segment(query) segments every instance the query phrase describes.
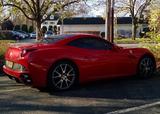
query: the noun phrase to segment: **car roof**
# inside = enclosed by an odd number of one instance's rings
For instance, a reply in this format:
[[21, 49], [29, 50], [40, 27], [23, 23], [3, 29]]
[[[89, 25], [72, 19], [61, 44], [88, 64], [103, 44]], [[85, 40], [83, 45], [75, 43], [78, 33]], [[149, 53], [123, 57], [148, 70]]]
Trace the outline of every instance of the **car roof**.
[[65, 37], [65, 38], [57, 42], [56, 44], [63, 45], [64, 45], [70, 42], [71, 41], [75, 40], [76, 39], [88, 37], [94, 38], [92, 37], [97, 38], [101, 38], [97, 35], [90, 34], [82, 33], [72, 33], [68, 34], [57, 35], [58, 37], [62, 36]]
[[98, 37], [98, 35], [91, 34], [83, 33], [68, 33], [70, 34], [65, 34], [63, 35], [68, 35], [69, 37], [69, 35], [73, 37], [83, 38], [84, 37]]

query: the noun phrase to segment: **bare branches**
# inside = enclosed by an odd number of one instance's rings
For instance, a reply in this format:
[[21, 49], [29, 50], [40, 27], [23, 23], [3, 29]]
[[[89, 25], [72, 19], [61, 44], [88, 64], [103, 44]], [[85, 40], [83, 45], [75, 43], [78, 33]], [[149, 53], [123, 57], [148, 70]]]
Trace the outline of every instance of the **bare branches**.
[[25, 10], [18, 6], [14, 4], [13, 4], [5, 3], [7, 4], [3, 4], [3, 6], [9, 6], [14, 7], [20, 10], [28, 19], [33, 20], [35, 19], [31, 17], [28, 17], [30, 16], [26, 14]]
[[129, 12], [130, 16], [131, 14], [132, 22], [132, 36], [134, 40], [136, 36], [136, 30], [138, 26], [140, 18], [142, 17], [144, 10], [151, 4], [149, 3], [153, 0], [117, 0], [118, 2], [116, 3], [118, 7], [116, 8], [120, 11], [123, 12], [125, 11]]
[[67, 6], [71, 6], [72, 4], [79, 3], [82, 1], [87, 1], [85, 0], [2, 0], [0, 1], [3, 7], [7, 6], [12, 7], [17, 9], [23, 13], [26, 18], [27, 16], [27, 18], [36, 22], [37, 38], [38, 40], [38, 37], [41, 38], [41, 36], [39, 36], [41, 31], [40, 32], [41, 23], [42, 23], [47, 19], [53, 14], [59, 13], [59, 11], [63, 11], [61, 13], [62, 16], [63, 14], [67, 8]]
[[[23, 4], [21, 4], [16, 0], [1, 0], [1, 2], [3, 6], [7, 6], [14, 7], [20, 10], [28, 19], [33, 20], [42, 20], [42, 16], [43, 18], [45, 14], [46, 15], [50, 15], [55, 13], [61, 9], [65, 10], [65, 7], [69, 6], [75, 3], [78, 3], [84, 0], [21, 0]], [[40, 18], [41, 18], [41, 19], [37, 19]], [[20, 4], [17, 4], [18, 3]]]
[[[131, 15], [135, 17], [136, 17], [142, 14], [146, 7], [150, 4], [151, 0], [117, 0], [116, 7], [117, 5], [117, 9], [121, 9], [128, 10]], [[122, 11], [123, 13], [123, 10]]]

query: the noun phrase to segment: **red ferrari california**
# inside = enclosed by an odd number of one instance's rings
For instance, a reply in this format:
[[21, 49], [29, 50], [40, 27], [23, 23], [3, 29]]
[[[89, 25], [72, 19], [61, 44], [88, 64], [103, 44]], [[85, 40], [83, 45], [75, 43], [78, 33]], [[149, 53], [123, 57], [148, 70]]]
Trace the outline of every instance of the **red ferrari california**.
[[34, 87], [38, 88], [42, 88], [46, 87], [55, 90], [64, 90], [69, 89], [77, 84], [92, 81], [105, 79], [112, 78], [128, 76], [138, 76], [141, 78], [146, 78], [151, 77], [156, 68], [156, 64], [155, 59], [153, 55], [149, 50], [142, 48], [123, 48], [109, 42], [97, 36], [86, 34], [67, 34], [63, 35], [59, 35], [49, 39], [45, 39], [40, 43], [31, 43], [20, 45], [14, 45], [9, 47], [5, 55], [5, 64], [3, 67], [4, 72], [10, 77], [8, 78], [14, 79], [18, 82], [22, 82], [26, 84], [32, 85]]

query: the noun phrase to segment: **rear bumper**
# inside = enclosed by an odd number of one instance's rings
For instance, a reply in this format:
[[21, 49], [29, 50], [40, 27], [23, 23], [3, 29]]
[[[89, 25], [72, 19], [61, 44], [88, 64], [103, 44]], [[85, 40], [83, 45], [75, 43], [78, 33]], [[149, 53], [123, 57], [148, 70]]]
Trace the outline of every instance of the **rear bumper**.
[[20, 79], [21, 74], [25, 73], [29, 73], [27, 72], [25, 72], [15, 71], [9, 68], [4, 65], [3, 68], [3, 70], [6, 74], [14, 77]]
[[[25, 83], [23, 84], [29, 85], [36, 88], [46, 87], [47, 86], [46, 79], [45, 75], [43, 70], [39, 69], [34, 68], [36, 67], [31, 67], [31, 72], [33, 73], [29, 73], [29, 71], [25, 71], [21, 72], [20, 71], [16, 71], [7, 67], [4, 65], [3, 68], [3, 70], [7, 75], [13, 77], [11, 78], [15, 78], [19, 80], [21, 81], [19, 82]], [[26, 77], [27, 76], [29, 77]]]
[[22, 71], [24, 72], [20, 71], [13, 70], [9, 68], [4, 65], [3, 68], [3, 70], [7, 75], [19, 80], [21, 82], [28, 85], [32, 84], [32, 80], [30, 76], [29, 77], [29, 72], [27, 71]]

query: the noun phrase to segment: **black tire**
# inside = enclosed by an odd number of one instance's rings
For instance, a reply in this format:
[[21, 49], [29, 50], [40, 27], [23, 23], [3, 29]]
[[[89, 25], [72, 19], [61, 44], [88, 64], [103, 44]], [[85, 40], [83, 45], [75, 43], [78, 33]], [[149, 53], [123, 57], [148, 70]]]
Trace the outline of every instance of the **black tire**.
[[7, 77], [11, 80], [13, 80], [12, 76], [7, 75], [9, 76]]
[[137, 72], [138, 77], [144, 79], [152, 77], [156, 69], [156, 64], [154, 59], [148, 56], [144, 56], [140, 61], [138, 65], [138, 74]]
[[73, 63], [66, 61], [61, 61], [63, 62], [59, 62], [54, 65], [51, 70], [48, 77], [48, 86], [50, 90], [57, 90], [55, 91], [67, 90], [73, 88], [78, 82], [78, 71], [76, 65], [73, 64]]
[[15, 78], [16, 83], [22, 83], [19, 79]]

